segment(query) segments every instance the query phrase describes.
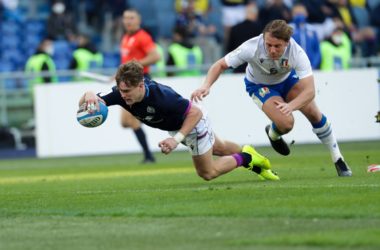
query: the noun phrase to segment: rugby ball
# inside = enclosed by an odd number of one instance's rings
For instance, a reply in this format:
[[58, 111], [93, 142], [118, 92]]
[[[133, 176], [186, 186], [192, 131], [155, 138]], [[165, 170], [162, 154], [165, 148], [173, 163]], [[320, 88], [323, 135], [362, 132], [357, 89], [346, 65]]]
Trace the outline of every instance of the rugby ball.
[[[85, 103], [84, 104], [80, 106], [79, 110], [77, 112], [77, 120], [82, 126], [91, 128], [100, 126], [100, 125], [104, 123], [107, 117], [108, 113], [108, 108], [103, 102], [99, 101], [99, 110], [98, 112], [94, 104], [90, 106]], [[94, 110], [94, 112], [90, 114], [89, 110]]]

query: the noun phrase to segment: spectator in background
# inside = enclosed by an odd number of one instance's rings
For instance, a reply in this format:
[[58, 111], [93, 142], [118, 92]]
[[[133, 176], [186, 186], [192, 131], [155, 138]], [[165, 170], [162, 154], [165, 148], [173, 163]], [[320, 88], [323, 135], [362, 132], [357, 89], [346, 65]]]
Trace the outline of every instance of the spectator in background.
[[178, 71], [172, 72], [167, 72], [170, 77], [174, 75], [179, 76], [191, 76], [200, 75], [201, 73], [200, 67], [202, 66], [203, 58], [202, 49], [198, 46], [193, 44], [189, 38], [188, 31], [186, 27], [182, 26], [178, 26], [174, 28], [173, 37], [173, 42], [169, 45], [168, 50], [168, 58], [167, 65], [173, 66], [174, 65]]
[[199, 1], [193, 0], [187, 0], [182, 2], [181, 12], [177, 13], [176, 20], [176, 26], [182, 26], [187, 27], [190, 38], [193, 39], [194, 43], [200, 46], [204, 54], [205, 63], [211, 62], [215, 59], [220, 57], [220, 47], [218, 43], [220, 39], [217, 32], [216, 25], [208, 20], [205, 14], [201, 12], [196, 12], [196, 3]]
[[284, 2], [284, 0], [267, 0], [266, 3], [265, 7], [260, 10], [261, 18], [262, 21], [264, 26], [271, 21], [277, 19], [281, 19], [287, 21], [285, 22], [290, 22], [292, 18], [291, 12], [289, 8]]
[[353, 48], [355, 55], [367, 57], [375, 54], [374, 52], [376, 37], [375, 33], [373, 28], [367, 25], [359, 27], [357, 18], [364, 18], [362, 17], [356, 17], [353, 12], [352, 8], [348, 0], [329, 0], [331, 9], [333, 13], [332, 17], [340, 20], [344, 25], [344, 30], [351, 39], [353, 44]]
[[308, 21], [311, 23], [324, 23], [327, 17], [331, 17], [333, 12], [332, 11], [329, 2], [325, 0], [303, 0], [299, 2], [305, 5], [308, 13]]
[[[160, 60], [160, 56], [156, 48], [156, 46], [151, 36], [141, 28], [141, 17], [137, 10], [131, 9], [127, 9], [123, 14], [123, 24], [126, 32], [122, 39], [120, 46], [121, 62], [123, 64], [136, 59], [143, 67], [145, 77], [149, 77], [150, 70], [150, 66], [156, 63]], [[144, 158], [143, 163], [150, 163], [155, 162], [155, 159], [149, 148], [146, 138], [145, 132], [143, 131], [141, 122], [126, 110], [122, 110], [121, 119], [121, 123], [124, 128], [131, 127], [144, 151]]]
[[[87, 36], [83, 34], [79, 34], [77, 38], [77, 42], [78, 44], [77, 48], [73, 51], [73, 56], [72, 60], [70, 64], [70, 69], [74, 69], [80, 71], [86, 71], [92, 69], [98, 69], [102, 67], [103, 63], [103, 56], [90, 41], [88, 36]], [[84, 79], [75, 79], [78, 80], [86, 80]]]
[[[246, 7], [246, 11], [245, 20], [235, 25], [231, 28], [230, 35], [227, 45], [227, 52], [230, 52], [234, 50], [244, 42], [252, 38], [261, 34], [263, 27], [262, 23], [259, 19], [259, 9], [256, 2], [250, 2]], [[237, 73], [241, 73], [245, 72], [246, 67], [248, 63], [245, 63], [234, 69], [233, 68], [233, 72]]]
[[63, 1], [58, 0], [53, 3], [52, 8], [52, 12], [48, 18], [47, 23], [47, 36], [54, 40], [60, 40], [75, 41], [75, 38], [77, 31], [76, 25], [72, 15], [66, 11], [66, 7]]
[[20, 23], [22, 23], [25, 19], [25, 18], [20, 11], [19, 6], [19, 0], [0, 0], [0, 19], [4, 20], [5, 21], [14, 21]]
[[124, 33], [123, 20], [123, 12], [130, 7], [128, 0], [115, 0], [111, 1], [105, 1], [106, 7], [107, 12], [105, 12], [104, 17], [104, 22], [102, 26], [102, 39], [103, 51], [113, 51], [114, 49], [119, 43]]
[[380, 56], [380, 13], [380, 0], [379, 3], [372, 9], [371, 14], [371, 25], [372, 25], [376, 28], [376, 32], [377, 36], [375, 44], [377, 45], [377, 46], [376, 50], [378, 55]]
[[156, 45], [156, 49], [160, 57], [160, 60], [156, 62], [157, 63], [151, 65], [152, 70], [153, 69], [151, 74], [153, 78], [158, 77], [165, 77], [167, 76], [166, 69], [166, 53], [164, 49], [160, 44], [156, 42], [155, 45]]
[[347, 69], [350, 67], [351, 53], [351, 42], [348, 36], [344, 32], [342, 28], [338, 28], [332, 33], [331, 37], [322, 42], [320, 46], [321, 48], [321, 54], [322, 58], [320, 68], [321, 70], [328, 71]]
[[307, 10], [303, 4], [297, 2], [292, 8], [292, 13], [293, 19], [290, 25], [293, 29], [293, 33], [292, 38], [303, 48], [307, 55], [311, 63], [312, 69], [318, 69], [321, 61], [321, 55], [319, 41], [317, 34], [313, 26], [307, 22], [308, 14]]
[[51, 73], [47, 76], [40, 76], [32, 77], [30, 81], [29, 80], [29, 85], [30, 93], [33, 93], [33, 89], [36, 84], [51, 83], [58, 82], [56, 75], [55, 76], [56, 71], [56, 67], [54, 62], [51, 56], [54, 52], [53, 42], [49, 39], [44, 39], [39, 45], [34, 55], [29, 58], [26, 63], [25, 70], [28, 73]]
[[230, 31], [231, 27], [245, 20], [245, 5], [247, 5], [249, 1], [250, 0], [221, 0], [222, 6], [222, 22], [224, 30], [224, 50], [227, 50], [227, 46], [230, 34]]
[[193, 7], [194, 5], [194, 10], [197, 14], [202, 15], [206, 15], [210, 8], [209, 0], [175, 0], [175, 9], [177, 13], [182, 13], [189, 3], [190, 2], [192, 2]]

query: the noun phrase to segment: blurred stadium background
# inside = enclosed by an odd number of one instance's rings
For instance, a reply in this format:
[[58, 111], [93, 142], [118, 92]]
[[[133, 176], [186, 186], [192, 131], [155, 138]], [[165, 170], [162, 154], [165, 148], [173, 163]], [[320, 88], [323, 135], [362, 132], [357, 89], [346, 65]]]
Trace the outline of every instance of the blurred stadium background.
[[[26, 61], [35, 51], [40, 41], [44, 38], [51, 35], [49, 29], [49, 19], [52, 14], [52, 4], [58, 1], [38, 0], [33, 1], [23, 0], [2, 0], [0, 7], [1, 14], [0, 29], [0, 120], [1, 128], [0, 153], [1, 157], [29, 155], [33, 155], [35, 146], [33, 98], [28, 89], [30, 80], [34, 75], [28, 74], [24, 71]], [[143, 27], [149, 31], [158, 43], [165, 49], [171, 42], [173, 29], [176, 23], [176, 16], [178, 12], [178, 4], [187, 1], [165, 0], [141, 0], [137, 1], [117, 0], [110, 1], [94, 0], [82, 0], [78, 1], [66, 0], [64, 3], [66, 7], [65, 13], [72, 18], [72, 27], [68, 25], [66, 29], [74, 34], [86, 34], [104, 56], [103, 67], [93, 70], [97, 73], [112, 75], [119, 63], [119, 40], [123, 32], [121, 17], [123, 10], [128, 7], [137, 9], [141, 13]], [[54, 37], [54, 50], [53, 59], [56, 65], [59, 84], [70, 84], [75, 78], [78, 72], [69, 69], [72, 53], [78, 44], [67, 35]], [[204, 22], [215, 26], [217, 31], [214, 35], [217, 39], [215, 45], [220, 53], [215, 55], [205, 56], [203, 64], [199, 66], [199, 72], [205, 73], [211, 62], [224, 54], [223, 44], [224, 38], [222, 15], [223, 1], [217, 0], [201, 1], [207, 3], [207, 11], [203, 14]], [[364, 57], [360, 52], [354, 53], [351, 59], [351, 68], [380, 67], [380, 60], [377, 54]], [[373, 0], [364, 2], [367, 11], [365, 16], [367, 21], [362, 25], [368, 25], [371, 20], [371, 10], [375, 8], [380, 1]], [[290, 8], [296, 1], [269, 1], [259, 0], [257, 2], [260, 8], [264, 8], [268, 3], [277, 2]], [[348, 1], [356, 10], [357, 4], [353, 1]], [[168, 71], [176, 71], [176, 67], [167, 67]], [[158, 70], [153, 67], [153, 74]], [[360, 15], [355, 18], [362, 20]], [[48, 72], [41, 75], [50, 75]]]
[[[157, 164], [141, 165], [141, 154], [126, 153], [75, 157], [54, 157], [36, 158], [35, 116], [33, 96], [29, 90], [30, 80], [36, 75], [25, 73], [25, 62], [34, 53], [40, 41], [48, 35], [48, 23], [54, 1], [42, 0], [0, 0], [0, 238], [0, 250], [43, 249], [166, 249], [261, 249], [265, 250], [282, 249], [311, 250], [324, 249], [380, 249], [380, 187], [380, 172], [368, 173], [366, 168], [371, 164], [380, 164], [380, 127], [374, 122], [380, 122], [380, 113], [374, 112], [380, 110], [379, 85], [375, 76], [380, 65], [379, 55], [364, 56], [360, 53], [353, 53], [348, 76], [333, 72], [323, 75], [329, 79], [319, 83], [317, 98], [324, 97], [321, 107], [338, 120], [335, 124], [345, 129], [337, 131], [338, 137], [355, 137], [355, 141], [341, 142], [341, 148], [354, 173], [353, 178], [338, 178], [324, 146], [320, 144], [305, 145], [298, 142], [292, 146], [292, 154], [286, 158], [275, 153], [271, 147], [260, 147], [259, 151], [268, 157], [281, 178], [279, 182], [260, 182], [256, 175], [241, 168], [211, 182], [205, 182], [197, 176], [188, 153], [180, 150], [167, 156], [155, 152]], [[143, 16], [143, 27], [149, 30], [159, 44], [165, 49], [171, 40], [176, 17], [176, 4], [185, 0], [65, 0], [66, 10], [75, 20], [74, 32], [88, 35], [104, 57], [103, 67], [90, 71], [99, 74], [112, 75], [119, 64], [119, 39], [122, 33], [120, 17], [125, 7], [137, 8]], [[231, 129], [238, 118], [238, 132], [249, 129], [255, 132], [254, 136], [244, 134], [244, 140], [260, 139], [259, 130], [263, 141], [268, 142], [261, 123], [265, 121], [261, 113], [254, 117], [260, 122], [243, 123], [228, 97], [231, 93], [239, 97], [245, 94], [243, 86], [235, 88], [227, 83], [236, 83], [242, 76], [228, 72], [210, 99], [210, 114], [221, 115], [214, 128], [224, 125]], [[78, 71], [69, 70], [69, 66], [76, 43], [66, 37], [54, 39], [54, 61], [57, 67], [58, 87], [86, 87], [77, 83]], [[222, 0], [200, 1], [208, 3], [207, 21], [217, 26], [217, 49], [221, 54], [207, 56], [197, 70], [204, 75], [214, 58], [223, 54]], [[178, 88], [187, 93], [201, 80], [201, 75], [196, 78], [164, 78], [163, 83], [179, 84]], [[257, 0], [261, 8], [267, 3], [285, 3], [289, 6], [296, 2], [289, 0]], [[302, 120], [297, 120], [295, 134], [305, 132], [313, 136]], [[380, 0], [350, 1], [368, 6], [377, 6]], [[338, 1], [304, 0], [304, 3], [338, 3]], [[239, 98], [239, 102], [247, 100], [254, 110], [252, 114], [259, 112], [249, 98]], [[367, 17], [359, 19], [367, 26], [369, 19], [368, 13], [357, 11]], [[65, 110], [75, 124], [75, 112]], [[229, 106], [222, 113], [218, 108], [218, 104]], [[361, 141], [358, 135], [366, 135], [369, 141]], [[60, 127], [58, 132], [65, 136], [65, 128]], [[167, 71], [179, 71], [174, 67], [167, 67]], [[37, 75], [50, 76], [48, 71]], [[347, 87], [340, 92], [339, 84]], [[58, 89], [50, 98], [60, 94]], [[152, 73], [160, 73], [156, 67]], [[231, 115], [226, 120], [225, 112]]]

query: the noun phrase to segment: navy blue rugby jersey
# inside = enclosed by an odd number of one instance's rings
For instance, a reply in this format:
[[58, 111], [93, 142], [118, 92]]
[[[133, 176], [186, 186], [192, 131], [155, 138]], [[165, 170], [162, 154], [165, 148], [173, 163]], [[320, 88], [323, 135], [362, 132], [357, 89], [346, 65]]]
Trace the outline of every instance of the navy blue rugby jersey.
[[179, 130], [182, 126], [184, 120], [191, 106], [191, 102], [187, 99], [184, 98], [168, 86], [161, 84], [149, 79], [144, 78], [144, 82], [146, 91], [144, 99], [140, 102], [136, 103], [131, 106], [127, 105], [116, 86], [113, 87], [110, 93], [103, 95], [98, 94], [105, 102], [107, 106], [115, 105], [119, 105], [128, 111], [143, 123], [151, 127], [167, 131], [172, 131]]

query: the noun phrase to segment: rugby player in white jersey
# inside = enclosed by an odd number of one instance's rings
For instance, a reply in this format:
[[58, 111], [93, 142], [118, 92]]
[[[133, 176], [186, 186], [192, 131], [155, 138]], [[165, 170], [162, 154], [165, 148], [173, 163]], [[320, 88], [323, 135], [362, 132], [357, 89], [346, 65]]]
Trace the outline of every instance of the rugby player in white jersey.
[[309, 121], [313, 127], [313, 131], [321, 141], [329, 150], [339, 176], [352, 176], [352, 171], [346, 163], [341, 153], [330, 123], [325, 115], [321, 113], [314, 100], [315, 92], [314, 80], [310, 62], [305, 52], [291, 37], [293, 30], [284, 20], [273, 20], [265, 26], [262, 34], [243, 43], [236, 49], [214, 63], [209, 70], [202, 86], [194, 91], [191, 96], [191, 100], [200, 101], [209, 94], [211, 87], [221, 74], [230, 67], [235, 68], [244, 63], [248, 63], [244, 80], [248, 94], [258, 106], [268, 117], [272, 122], [265, 129], [272, 146], [277, 152], [283, 155], [288, 155], [290, 151], [288, 146], [281, 136], [291, 131], [294, 125], [293, 111], [299, 110]]

